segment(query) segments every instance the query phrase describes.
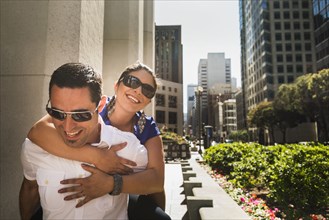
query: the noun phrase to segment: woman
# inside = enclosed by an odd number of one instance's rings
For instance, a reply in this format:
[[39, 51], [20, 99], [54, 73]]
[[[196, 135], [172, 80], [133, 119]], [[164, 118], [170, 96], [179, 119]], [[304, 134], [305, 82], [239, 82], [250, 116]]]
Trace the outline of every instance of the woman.
[[[136, 63], [126, 68], [115, 85], [115, 96], [108, 98], [108, 105], [100, 113], [105, 123], [113, 126], [121, 130], [134, 133], [143, 145], [147, 148], [149, 161], [146, 170], [139, 173], [127, 176], [139, 175], [138, 182], [128, 181], [124, 183], [130, 187], [130, 193], [147, 195], [145, 196], [132, 196], [129, 203], [129, 219], [171, 219], [163, 211], [165, 208], [165, 198], [163, 189], [164, 181], [164, 165], [162, 141], [159, 135], [160, 133], [152, 117], [146, 117], [142, 110], [146, 105], [150, 103], [155, 94], [157, 85], [155, 77], [151, 69], [145, 65], [140, 63]], [[55, 155], [69, 159], [81, 161], [94, 164], [98, 168], [108, 173], [126, 173], [132, 170], [126, 165], [133, 165], [134, 163], [116, 155], [115, 151], [122, 149], [123, 145], [113, 147], [109, 150], [104, 150], [92, 147], [87, 145], [81, 148], [77, 149], [67, 146], [61, 141], [52, 125], [50, 116], [47, 115], [35, 124], [29, 133], [28, 138], [48, 152]], [[88, 192], [84, 191], [87, 196]], [[146, 214], [150, 214], [149, 218]], [[161, 208], [159, 209], [156, 204]], [[52, 135], [49, 135], [50, 131]]]

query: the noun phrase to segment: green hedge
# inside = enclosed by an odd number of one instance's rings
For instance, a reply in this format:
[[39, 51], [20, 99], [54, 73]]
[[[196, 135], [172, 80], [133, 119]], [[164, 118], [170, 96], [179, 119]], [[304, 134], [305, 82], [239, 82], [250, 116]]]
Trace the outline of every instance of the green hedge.
[[204, 154], [204, 160], [214, 169], [216, 169], [223, 174], [238, 187], [246, 189], [257, 189], [269, 192], [267, 195], [267, 199], [282, 207], [293, 206], [298, 210], [305, 213], [310, 213], [313, 211], [322, 211], [329, 207], [329, 146], [314, 143], [307, 145], [294, 144], [267, 146], [256, 144], [232, 143], [234, 144], [221, 144], [208, 148]]

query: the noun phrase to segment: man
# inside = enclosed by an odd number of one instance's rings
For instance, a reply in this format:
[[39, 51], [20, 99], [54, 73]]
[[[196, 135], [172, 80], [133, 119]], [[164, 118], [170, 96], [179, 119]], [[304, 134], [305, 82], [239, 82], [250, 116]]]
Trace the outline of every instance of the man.
[[[129, 159], [139, 161], [136, 168], [143, 169], [147, 166], [147, 152], [145, 148], [134, 135], [128, 134], [110, 126], [105, 126], [98, 113], [104, 106], [106, 101], [106, 97], [102, 95], [102, 77], [90, 67], [79, 63], [69, 63], [61, 66], [52, 74], [49, 86], [49, 100], [46, 107], [48, 114], [52, 117], [53, 123], [59, 135], [67, 145], [73, 148], [79, 148], [88, 143], [92, 143], [98, 147], [106, 147], [126, 141], [127, 145], [120, 153], [122, 157], [131, 157], [132, 154], [137, 156]], [[127, 207], [128, 195], [124, 193], [120, 193], [122, 186], [122, 179], [120, 175], [105, 175], [109, 181], [104, 181], [105, 188], [111, 189], [114, 196], [107, 194], [98, 196], [83, 206], [78, 208], [75, 206], [82, 200], [79, 198], [74, 200], [64, 201], [65, 195], [57, 192], [63, 187], [60, 182], [64, 179], [70, 178], [85, 177], [91, 174], [83, 169], [80, 162], [65, 159], [50, 154], [27, 139], [23, 144], [21, 156], [24, 174], [24, 178], [20, 192], [20, 211], [22, 219], [30, 219], [41, 203], [44, 219], [128, 219], [127, 214]], [[80, 195], [83, 199], [84, 193], [82, 189]]]

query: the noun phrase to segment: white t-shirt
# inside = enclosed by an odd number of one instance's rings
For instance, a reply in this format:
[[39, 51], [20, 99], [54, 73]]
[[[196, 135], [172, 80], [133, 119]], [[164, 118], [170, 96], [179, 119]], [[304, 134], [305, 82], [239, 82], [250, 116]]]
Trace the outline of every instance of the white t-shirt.
[[[108, 194], [90, 201], [79, 208], [74, 208], [80, 199], [64, 201], [64, 197], [69, 194], [62, 194], [58, 193], [59, 189], [69, 186], [60, 184], [60, 181], [64, 179], [86, 177], [90, 175], [90, 173], [81, 168], [81, 162], [69, 160], [52, 155], [42, 149], [33, 143], [27, 138], [23, 144], [21, 154], [21, 161], [23, 166], [23, 170], [25, 178], [32, 181], [36, 180], [39, 186], [39, 193], [42, 209], [43, 207], [43, 219], [128, 219], [127, 211], [128, 203], [128, 194], [122, 193], [117, 196], [111, 196]], [[101, 127], [101, 140], [99, 144], [93, 144], [99, 147], [105, 147], [118, 143], [127, 142], [127, 146], [123, 149], [117, 152], [120, 156], [136, 162], [138, 171], [146, 168], [148, 160], [146, 148], [141, 144], [134, 134], [121, 131], [111, 126], [102, 124]]]

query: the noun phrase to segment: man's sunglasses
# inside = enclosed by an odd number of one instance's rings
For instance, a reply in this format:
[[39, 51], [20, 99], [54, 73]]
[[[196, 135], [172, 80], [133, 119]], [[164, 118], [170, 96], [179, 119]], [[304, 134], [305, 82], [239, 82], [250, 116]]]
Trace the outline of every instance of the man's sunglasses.
[[58, 120], [60, 120], [62, 121], [66, 119], [69, 114], [73, 120], [77, 122], [83, 122], [91, 120], [93, 115], [97, 110], [99, 106], [97, 106], [95, 110], [93, 112], [89, 111], [80, 111], [70, 112], [66, 112], [48, 107], [50, 101], [49, 99], [46, 106], [46, 110], [50, 116]]
[[148, 98], [151, 99], [154, 97], [156, 90], [155, 88], [148, 84], [143, 83], [136, 77], [132, 75], [125, 75], [122, 79], [124, 85], [130, 88], [135, 89], [141, 86], [142, 88], [141, 90], [143, 95]]

